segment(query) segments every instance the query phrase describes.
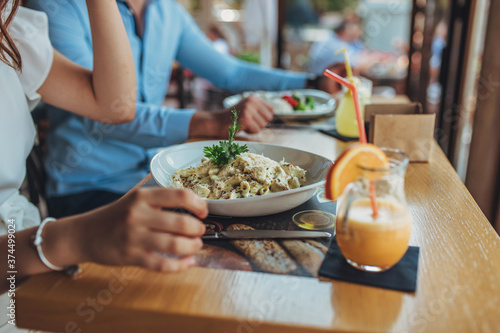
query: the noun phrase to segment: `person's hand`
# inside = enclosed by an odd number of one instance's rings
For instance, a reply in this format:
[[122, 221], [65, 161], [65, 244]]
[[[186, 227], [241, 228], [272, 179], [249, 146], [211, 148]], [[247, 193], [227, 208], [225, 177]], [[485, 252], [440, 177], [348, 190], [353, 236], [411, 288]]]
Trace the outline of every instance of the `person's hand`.
[[[200, 237], [205, 231], [205, 225], [195, 217], [177, 212], [164, 210], [164, 208], [171, 209], [183, 208], [191, 212], [199, 218], [204, 218], [209, 214], [206, 202], [189, 190], [159, 189], [141, 189], [125, 196], [116, 202], [91, 212], [78, 216], [79, 231], [82, 243], [80, 247], [85, 260], [108, 265], [138, 265], [150, 269], [165, 272], [176, 272], [184, 270], [196, 264], [193, 256], [204, 246]], [[163, 256], [159, 253], [167, 254], [171, 256]]]
[[[240, 124], [247, 133], [258, 133], [262, 129], [266, 127], [269, 122], [273, 119], [274, 111], [271, 105], [267, 103], [260, 98], [254, 95], [250, 95], [250, 96], [241, 100], [238, 104], [233, 107], [240, 112], [239, 120], [241, 120]], [[231, 120], [227, 123], [230, 124]], [[226, 111], [229, 113], [230, 110]]]
[[[234, 107], [223, 110], [210, 112], [204, 111], [198, 111], [192, 117], [189, 129], [189, 137], [215, 137], [226, 138], [228, 135], [228, 128], [231, 124], [231, 116], [230, 112]], [[247, 133], [257, 133], [266, 126], [273, 118], [274, 109], [270, 105], [255, 95], [252, 95], [241, 100], [238, 104], [234, 106], [240, 113], [239, 118], [240, 124]]]

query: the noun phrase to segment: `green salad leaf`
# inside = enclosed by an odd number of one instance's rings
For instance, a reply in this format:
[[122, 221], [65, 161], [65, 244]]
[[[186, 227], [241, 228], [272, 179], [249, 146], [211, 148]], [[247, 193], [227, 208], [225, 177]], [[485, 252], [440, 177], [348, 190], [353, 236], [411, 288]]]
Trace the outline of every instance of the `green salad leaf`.
[[295, 111], [304, 111], [313, 110], [315, 106], [315, 104], [314, 99], [310, 96], [306, 96], [305, 98], [302, 96], [295, 93], [292, 96], [292, 97], [295, 102], [293, 104], [289, 102], [291, 104]]
[[247, 145], [241, 145], [234, 142], [234, 138], [236, 134], [243, 127], [239, 125], [240, 121], [238, 121], [239, 112], [234, 108], [231, 111], [232, 116], [231, 117], [232, 123], [229, 127], [229, 137], [228, 141], [220, 141], [218, 145], [214, 145], [211, 147], [204, 147], [204, 151], [205, 157], [211, 159], [214, 164], [222, 166], [227, 164], [234, 159], [239, 155], [248, 151]]

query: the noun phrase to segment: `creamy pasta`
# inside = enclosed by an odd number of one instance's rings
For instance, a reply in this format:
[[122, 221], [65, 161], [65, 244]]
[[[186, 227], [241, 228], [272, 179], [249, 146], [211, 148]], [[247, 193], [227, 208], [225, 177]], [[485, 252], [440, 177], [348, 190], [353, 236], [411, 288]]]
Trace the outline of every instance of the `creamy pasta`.
[[305, 184], [306, 180], [306, 171], [283, 160], [279, 163], [261, 155], [250, 153], [244, 153], [237, 156], [237, 158], [224, 166], [220, 167], [212, 163], [212, 160], [203, 157], [200, 166], [177, 170], [172, 176], [172, 187], [177, 188], [189, 188], [202, 197], [210, 199], [232, 199], [262, 195], [297, 188]]

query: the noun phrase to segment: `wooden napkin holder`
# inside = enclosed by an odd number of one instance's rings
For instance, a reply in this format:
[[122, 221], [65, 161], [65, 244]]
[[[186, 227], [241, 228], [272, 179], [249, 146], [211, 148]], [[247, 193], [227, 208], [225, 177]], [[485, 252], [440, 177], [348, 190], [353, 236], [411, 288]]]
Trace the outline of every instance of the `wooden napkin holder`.
[[365, 121], [369, 121], [369, 141], [377, 146], [403, 150], [408, 156], [411, 162], [428, 162], [430, 158], [435, 124], [435, 114], [423, 114], [421, 103], [409, 103], [407, 104], [387, 104], [367, 105], [365, 108]]

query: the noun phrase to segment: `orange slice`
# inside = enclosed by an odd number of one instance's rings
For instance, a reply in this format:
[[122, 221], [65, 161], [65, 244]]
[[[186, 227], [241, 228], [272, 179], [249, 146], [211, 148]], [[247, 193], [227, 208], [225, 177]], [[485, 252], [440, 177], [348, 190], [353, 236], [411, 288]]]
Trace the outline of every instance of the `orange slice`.
[[336, 200], [342, 193], [348, 184], [357, 180], [362, 171], [359, 167], [378, 169], [389, 168], [389, 162], [387, 157], [381, 149], [372, 144], [362, 144], [358, 143], [349, 147], [341, 154], [330, 168], [326, 176], [325, 193], [327, 199], [332, 200]]

